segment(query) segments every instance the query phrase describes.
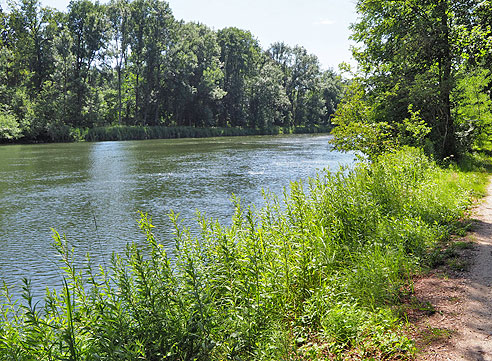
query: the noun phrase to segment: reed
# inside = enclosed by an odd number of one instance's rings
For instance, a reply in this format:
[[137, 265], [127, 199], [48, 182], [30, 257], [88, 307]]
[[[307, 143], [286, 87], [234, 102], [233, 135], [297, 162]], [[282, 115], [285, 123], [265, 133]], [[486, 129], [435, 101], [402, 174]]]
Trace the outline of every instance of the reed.
[[273, 127], [265, 129], [240, 128], [236, 127], [224, 127], [200, 128], [185, 126], [154, 126], [150, 127], [138, 126], [109, 126], [107, 127], [97, 127], [89, 129], [85, 136], [85, 141], [111, 141], [134, 140], [157, 139], [194, 138], [233, 136], [262, 135], [295, 134], [328, 133], [332, 128], [322, 126], [302, 127]]
[[237, 199], [231, 225], [226, 227], [213, 220], [198, 215], [200, 230], [196, 235], [180, 225], [176, 214], [170, 214], [175, 228], [175, 248], [172, 260], [155, 237], [150, 218], [143, 213], [139, 225], [147, 240], [146, 249], [130, 243], [125, 254], [113, 256], [110, 268], [94, 268], [89, 260], [83, 269], [77, 270], [66, 241], [55, 231], [53, 243], [61, 256], [65, 273], [64, 286], [60, 293], [48, 291], [42, 309], [32, 304], [29, 283], [25, 285], [23, 302], [12, 300], [5, 289], [0, 328], [0, 359], [5, 360], [226, 360], [312, 360], [353, 358], [370, 359], [410, 358], [414, 350], [413, 344], [400, 330], [401, 322], [391, 309], [421, 265], [428, 251], [438, 240], [448, 236], [456, 221], [464, 216], [477, 186], [485, 182], [485, 176], [475, 172], [461, 172], [454, 167], [442, 169], [416, 149], [406, 149], [397, 153], [384, 155], [372, 164], [361, 163], [353, 169], [343, 169], [335, 173], [325, 172], [305, 183], [295, 182], [280, 198], [265, 192], [265, 206], [261, 209], [244, 208]]

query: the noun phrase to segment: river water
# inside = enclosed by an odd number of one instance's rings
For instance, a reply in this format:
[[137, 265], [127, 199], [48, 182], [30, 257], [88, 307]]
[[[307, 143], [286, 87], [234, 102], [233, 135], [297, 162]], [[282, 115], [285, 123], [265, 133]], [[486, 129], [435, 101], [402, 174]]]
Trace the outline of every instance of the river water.
[[0, 146], [0, 279], [19, 291], [23, 277], [31, 279], [35, 294], [41, 295], [45, 287], [57, 287], [61, 281], [58, 258], [52, 246], [52, 228], [65, 235], [77, 258], [82, 260], [88, 251], [96, 263], [106, 263], [112, 252], [123, 252], [127, 243], [133, 241], [139, 243], [144, 241], [137, 224], [138, 211], [149, 212], [161, 243], [172, 249], [171, 225], [168, 215], [171, 210], [179, 213], [184, 225], [193, 226], [196, 209], [227, 225], [233, 210], [230, 198], [233, 193], [245, 204], [263, 205], [262, 188], [280, 195], [289, 182], [313, 176], [322, 169], [338, 170], [339, 166], [353, 163], [353, 155], [336, 152], [331, 149], [328, 135], [293, 135], [141, 141]]

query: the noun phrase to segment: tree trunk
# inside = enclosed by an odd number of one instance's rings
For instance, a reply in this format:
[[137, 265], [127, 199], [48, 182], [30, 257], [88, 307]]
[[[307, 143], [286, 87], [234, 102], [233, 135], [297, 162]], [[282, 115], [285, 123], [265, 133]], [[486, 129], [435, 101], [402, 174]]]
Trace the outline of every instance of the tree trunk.
[[443, 48], [442, 65], [442, 75], [440, 87], [441, 113], [442, 120], [440, 120], [442, 131], [442, 157], [456, 156], [456, 148], [454, 123], [451, 114], [451, 106], [450, 97], [452, 82], [451, 70], [452, 66], [451, 61], [451, 54], [449, 34], [448, 13], [448, 0], [442, 0], [440, 4], [441, 20], [442, 32], [443, 40], [442, 44]]
[[122, 101], [121, 82], [121, 60], [117, 66], [118, 78], [118, 124], [121, 125], [122, 123]]

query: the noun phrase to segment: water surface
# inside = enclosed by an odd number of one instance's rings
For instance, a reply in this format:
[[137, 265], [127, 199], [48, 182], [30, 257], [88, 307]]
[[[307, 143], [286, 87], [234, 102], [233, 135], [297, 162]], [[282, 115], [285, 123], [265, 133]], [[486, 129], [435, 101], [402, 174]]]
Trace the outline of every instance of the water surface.
[[290, 181], [306, 178], [325, 168], [334, 170], [353, 161], [353, 156], [332, 151], [327, 135], [297, 135], [293, 136], [268, 136], [115, 142], [0, 146], [0, 278], [18, 289], [23, 277], [31, 278], [38, 294], [46, 287], [60, 284], [60, 275], [56, 265], [58, 261], [51, 244], [52, 228], [66, 235], [78, 258], [82, 258], [88, 251], [97, 263], [106, 263], [112, 252], [122, 252], [129, 241], [143, 242], [137, 223], [138, 211], [148, 212], [152, 217], [160, 242], [172, 249], [171, 225], [168, 216], [171, 210], [178, 212], [185, 225], [193, 225], [196, 209], [227, 224], [233, 211], [230, 199], [233, 192], [245, 204], [262, 205], [262, 187], [280, 195]]

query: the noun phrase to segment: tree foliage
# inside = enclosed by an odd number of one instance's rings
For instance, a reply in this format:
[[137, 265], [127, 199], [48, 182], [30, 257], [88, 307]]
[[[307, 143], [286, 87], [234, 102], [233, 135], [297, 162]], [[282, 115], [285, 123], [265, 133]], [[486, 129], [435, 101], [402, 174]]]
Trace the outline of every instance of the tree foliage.
[[[354, 49], [354, 55], [360, 66], [355, 82], [364, 91], [355, 95], [349, 91], [347, 98], [337, 114], [335, 122], [343, 126], [338, 130], [336, 143], [339, 148], [352, 148], [346, 144], [352, 143], [354, 148], [361, 142], [378, 142], [381, 150], [387, 148], [381, 138], [392, 139], [390, 143], [399, 144], [425, 143], [428, 151], [440, 158], [457, 156], [472, 145], [463, 136], [470, 137], [464, 130], [472, 127], [469, 121], [477, 121], [481, 126], [473, 126], [474, 130], [483, 131], [488, 122], [486, 114], [490, 112], [490, 107], [481, 100], [482, 108], [480, 115], [464, 111], [470, 101], [469, 96], [455, 96], [459, 88], [463, 95], [477, 90], [475, 83], [465, 79], [485, 65], [488, 43], [490, 39], [490, 23], [486, 25], [488, 13], [484, 8], [490, 8], [490, 3], [471, 0], [441, 0], [435, 1], [405, 0], [389, 1], [359, 0], [356, 5], [360, 20], [352, 26], [354, 40], [359, 43], [359, 47]], [[362, 102], [370, 109], [366, 111], [370, 115], [362, 122], [358, 117], [349, 120], [347, 110]], [[418, 130], [410, 125], [417, 115], [422, 127]], [[489, 79], [480, 83], [482, 94], [490, 84]], [[409, 128], [416, 132], [417, 139], [408, 136]], [[369, 123], [372, 130], [366, 132], [363, 127]], [[424, 137], [421, 130], [429, 128]]]
[[[231, 27], [215, 31], [202, 24], [176, 21], [167, 2], [159, 0], [113, 0], [104, 5], [90, 0], [72, 0], [65, 13], [41, 6], [40, 0], [13, 0], [8, 11], [0, 11], [0, 106], [5, 124], [16, 124], [12, 129], [20, 129], [1, 139], [10, 141], [21, 138], [25, 141], [70, 140], [81, 132], [75, 129], [117, 125], [128, 126], [241, 127], [267, 130], [276, 126], [305, 126], [328, 125], [340, 98], [342, 83], [333, 71], [322, 71], [317, 58], [300, 46], [292, 47], [279, 43], [264, 52], [255, 36], [248, 31]], [[272, 49], [281, 46], [281, 55]]]

